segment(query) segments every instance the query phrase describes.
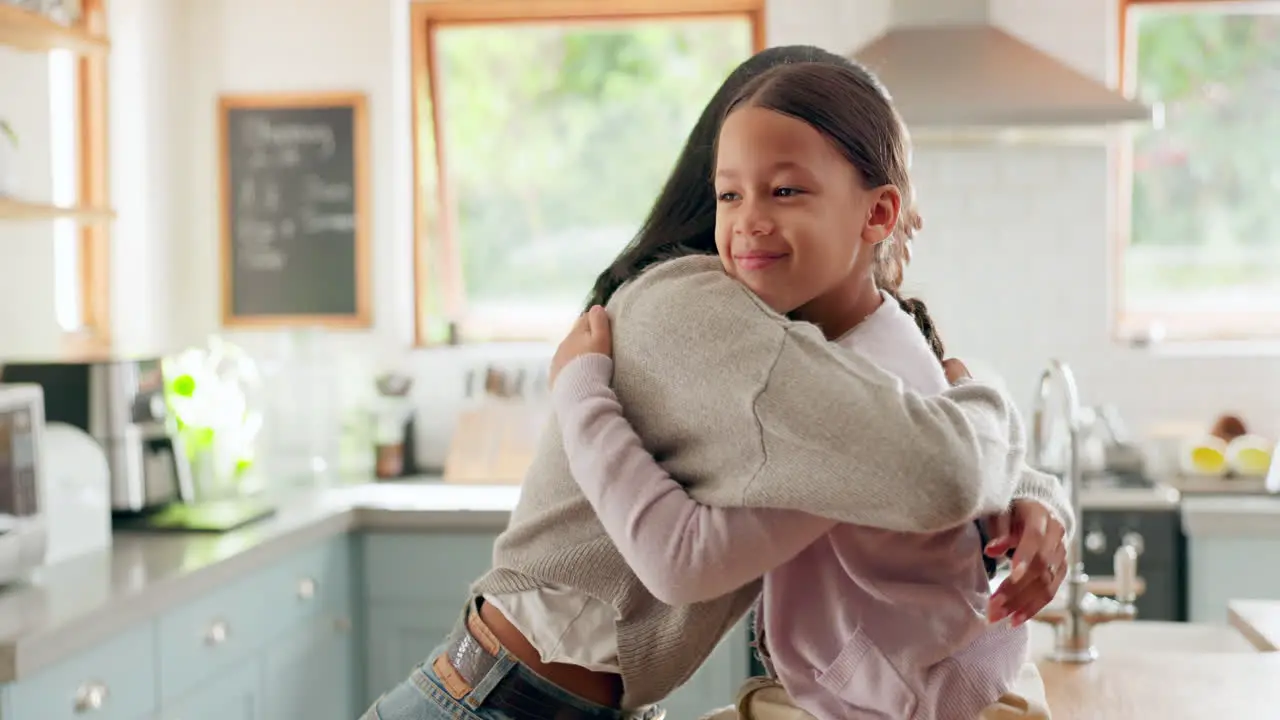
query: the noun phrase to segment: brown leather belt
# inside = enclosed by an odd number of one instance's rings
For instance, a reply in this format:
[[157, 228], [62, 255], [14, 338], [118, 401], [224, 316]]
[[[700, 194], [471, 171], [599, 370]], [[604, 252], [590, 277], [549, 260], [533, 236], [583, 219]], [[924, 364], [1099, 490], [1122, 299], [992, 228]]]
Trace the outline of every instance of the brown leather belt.
[[[514, 668], [484, 693], [478, 707], [500, 711], [517, 720], [663, 720], [665, 713], [658, 705], [635, 712], [605, 708], [593, 709], [575, 707], [545, 688], [545, 681], [524, 668]], [[458, 627], [450, 637], [444, 652], [433, 660], [432, 668], [452, 697], [462, 702], [474, 691], [484, 685], [487, 677], [500, 660], [501, 645], [474, 611], [468, 611], [465, 623]]]

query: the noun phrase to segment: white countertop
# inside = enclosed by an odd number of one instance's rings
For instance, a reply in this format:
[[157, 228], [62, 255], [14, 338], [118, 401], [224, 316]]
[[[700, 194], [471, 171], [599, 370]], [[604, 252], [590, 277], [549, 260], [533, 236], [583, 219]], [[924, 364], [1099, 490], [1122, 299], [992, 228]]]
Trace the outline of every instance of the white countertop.
[[326, 538], [353, 530], [412, 530], [420, 532], [470, 530], [498, 532], [505, 527], [521, 491], [517, 486], [448, 485], [439, 482], [381, 483], [291, 493], [282, 497], [275, 516], [227, 533], [115, 533], [112, 548], [38, 570], [28, 582], [0, 589], [0, 684], [26, 677], [40, 668], [77, 653], [122, 630]]
[[1206, 496], [1184, 495], [1181, 506], [1182, 524], [1184, 532], [1192, 539], [1197, 537], [1280, 538], [1280, 496], [1271, 495], [1259, 496], [1242, 495], [1234, 496]]
[[1090, 487], [1086, 484], [1080, 491], [1080, 505], [1087, 510], [1138, 510], [1142, 511], [1163, 510], [1174, 510], [1179, 506], [1180, 494], [1175, 489], [1162, 485], [1144, 488]]
[[1165, 478], [1160, 481], [1186, 495], [1207, 495], [1211, 494], [1222, 495], [1250, 495], [1267, 496], [1268, 492], [1265, 486], [1265, 479], [1260, 477], [1219, 477], [1185, 476], [1178, 475]]

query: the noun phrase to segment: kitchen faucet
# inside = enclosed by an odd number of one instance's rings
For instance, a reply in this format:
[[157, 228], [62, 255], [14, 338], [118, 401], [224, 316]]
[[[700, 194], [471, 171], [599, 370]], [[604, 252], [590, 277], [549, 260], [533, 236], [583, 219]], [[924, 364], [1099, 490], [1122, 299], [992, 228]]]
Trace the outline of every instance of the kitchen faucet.
[[1065, 423], [1069, 438], [1067, 461], [1061, 476], [1067, 484], [1075, 520], [1075, 531], [1067, 551], [1066, 604], [1052, 603], [1033, 618], [1055, 627], [1055, 645], [1049, 659], [1059, 662], [1086, 663], [1097, 659], [1098, 653], [1092, 641], [1092, 628], [1097, 625], [1118, 620], [1133, 620], [1136, 616], [1137, 549], [1131, 544], [1122, 544], [1114, 555], [1115, 599], [1100, 597], [1086, 590], [1089, 578], [1084, 571], [1084, 521], [1080, 498], [1083, 471], [1080, 460], [1081, 432], [1080, 405], [1077, 387], [1071, 370], [1064, 362], [1054, 359], [1041, 375], [1032, 418], [1032, 430], [1028, 445], [1028, 462], [1039, 468], [1047, 468], [1044, 447], [1046, 407], [1055, 389], [1064, 407], [1060, 420]]

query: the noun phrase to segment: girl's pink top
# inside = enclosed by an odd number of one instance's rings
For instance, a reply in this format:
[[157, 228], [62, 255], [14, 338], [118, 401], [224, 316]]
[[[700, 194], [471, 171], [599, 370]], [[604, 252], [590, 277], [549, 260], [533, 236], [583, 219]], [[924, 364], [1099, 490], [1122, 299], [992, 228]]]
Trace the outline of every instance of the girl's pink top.
[[[690, 497], [644, 448], [610, 388], [611, 361], [604, 355], [585, 355], [566, 366], [556, 380], [553, 397], [573, 473], [621, 553], [655, 597], [674, 605], [698, 602], [730, 592], [764, 575], [761, 618], [772, 668], [797, 705], [819, 719], [890, 718], [897, 720], [969, 720], [1009, 689], [1027, 657], [1027, 630], [985, 621], [990, 586], [982, 562], [979, 534], [972, 521], [946, 532], [911, 534], [841, 523], [791, 510], [706, 507]], [[913, 320], [891, 300], [836, 342], [871, 359], [922, 395], [943, 391], [948, 382]], [[868, 417], [866, 433], [875, 434], [875, 417]]]

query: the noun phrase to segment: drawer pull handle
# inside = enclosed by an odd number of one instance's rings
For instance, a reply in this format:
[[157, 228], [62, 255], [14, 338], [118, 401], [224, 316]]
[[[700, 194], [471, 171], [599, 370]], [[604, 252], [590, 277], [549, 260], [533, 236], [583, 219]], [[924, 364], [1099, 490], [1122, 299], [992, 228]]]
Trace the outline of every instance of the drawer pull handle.
[[229, 638], [229, 627], [225, 621], [220, 620], [214, 622], [209, 628], [205, 636], [205, 644], [212, 647], [215, 647], [224, 643]]
[[316, 582], [310, 578], [304, 578], [298, 582], [297, 594], [299, 599], [304, 600], [309, 600], [314, 597], [316, 590]]
[[74, 709], [77, 714], [83, 714], [101, 709], [105, 703], [108, 693], [106, 685], [99, 682], [91, 682], [80, 686], [76, 692]]

